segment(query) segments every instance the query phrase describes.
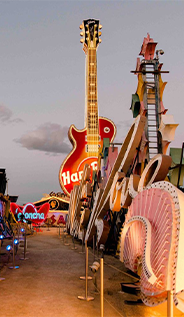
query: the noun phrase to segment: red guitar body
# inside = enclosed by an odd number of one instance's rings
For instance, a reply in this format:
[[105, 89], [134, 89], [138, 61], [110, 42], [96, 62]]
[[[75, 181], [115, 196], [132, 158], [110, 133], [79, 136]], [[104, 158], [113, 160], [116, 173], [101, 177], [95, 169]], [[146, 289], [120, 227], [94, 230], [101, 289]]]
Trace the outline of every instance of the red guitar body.
[[[71, 125], [68, 133], [70, 141], [73, 145], [73, 149], [66, 158], [61, 166], [59, 174], [59, 179], [61, 187], [65, 193], [69, 196], [72, 189], [74, 185], [79, 185], [82, 174], [83, 169], [85, 164], [89, 164], [94, 171], [97, 167], [97, 156], [89, 156], [89, 154], [86, 150], [87, 141], [86, 140], [87, 133], [87, 129], [80, 130], [76, 129], [74, 125]], [[109, 138], [110, 142], [113, 142], [116, 132], [116, 127], [112, 121], [106, 118], [99, 117], [99, 144], [102, 148], [104, 138]]]

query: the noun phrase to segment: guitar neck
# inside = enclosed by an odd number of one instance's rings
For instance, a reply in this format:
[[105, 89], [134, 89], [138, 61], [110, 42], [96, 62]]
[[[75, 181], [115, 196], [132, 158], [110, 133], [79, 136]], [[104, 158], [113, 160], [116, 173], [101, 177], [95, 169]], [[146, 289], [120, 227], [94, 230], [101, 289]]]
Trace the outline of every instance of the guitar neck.
[[98, 130], [98, 113], [97, 92], [97, 65], [96, 48], [88, 48], [88, 52], [86, 58], [86, 110], [85, 121], [86, 119], [85, 125], [87, 129], [87, 139], [90, 140], [93, 136], [93, 141], [95, 138], [98, 143], [99, 128]]

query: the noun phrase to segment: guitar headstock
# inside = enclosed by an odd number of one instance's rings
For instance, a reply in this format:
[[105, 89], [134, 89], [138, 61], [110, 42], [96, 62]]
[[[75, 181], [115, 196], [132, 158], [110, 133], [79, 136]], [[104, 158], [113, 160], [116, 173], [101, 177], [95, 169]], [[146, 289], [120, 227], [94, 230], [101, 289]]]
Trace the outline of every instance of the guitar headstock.
[[80, 26], [81, 31], [80, 34], [82, 37], [83, 38], [79, 41], [84, 44], [83, 45], [84, 50], [85, 52], [87, 48], [97, 48], [102, 39], [98, 38], [101, 36], [101, 32], [99, 31], [102, 27], [103, 26], [99, 24], [99, 20], [91, 19], [87, 19], [89, 20], [84, 20], [83, 22]]

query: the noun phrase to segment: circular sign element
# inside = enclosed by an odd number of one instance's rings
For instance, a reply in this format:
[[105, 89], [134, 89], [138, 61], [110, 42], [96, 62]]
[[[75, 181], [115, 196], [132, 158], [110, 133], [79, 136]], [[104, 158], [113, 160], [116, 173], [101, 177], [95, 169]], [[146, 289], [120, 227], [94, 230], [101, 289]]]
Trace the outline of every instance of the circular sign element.
[[59, 205], [59, 204], [58, 200], [54, 199], [51, 199], [49, 200], [50, 210], [58, 209]]
[[110, 132], [110, 128], [109, 127], [105, 127], [104, 130], [105, 133], [109, 133]]

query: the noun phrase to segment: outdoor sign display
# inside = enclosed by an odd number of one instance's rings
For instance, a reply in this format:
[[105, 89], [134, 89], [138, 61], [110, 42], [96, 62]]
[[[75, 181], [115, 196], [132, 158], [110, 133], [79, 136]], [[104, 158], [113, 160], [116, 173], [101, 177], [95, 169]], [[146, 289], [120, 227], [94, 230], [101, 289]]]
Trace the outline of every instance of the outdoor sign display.
[[11, 203], [10, 205], [10, 209], [11, 211], [14, 215], [18, 222], [23, 221], [30, 221], [37, 224], [42, 224], [40, 223], [44, 222], [47, 217], [50, 207], [49, 203], [46, 203], [41, 206], [42, 207], [37, 207], [31, 203], [28, 203], [24, 206], [20, 206], [15, 203]]
[[[83, 177], [79, 185], [75, 186], [71, 193], [70, 202], [66, 226], [71, 235], [78, 236], [81, 232], [86, 236], [80, 235], [87, 243], [91, 243], [94, 236], [106, 235], [105, 249], [108, 249], [111, 236], [105, 233], [105, 222], [110, 210], [112, 219], [117, 221], [117, 213], [122, 213], [126, 214], [120, 234], [118, 248], [120, 259], [124, 264], [126, 268], [137, 274], [140, 278], [138, 283], [134, 283], [134, 286], [139, 288], [139, 295], [143, 303], [149, 306], [156, 306], [167, 300], [168, 317], [173, 316], [173, 302], [178, 309], [184, 312], [184, 286], [183, 273], [184, 255], [183, 251], [184, 235], [184, 218], [183, 214], [184, 204], [184, 193], [169, 182], [168, 173], [172, 163], [172, 158], [166, 154], [167, 148], [174, 137], [176, 125], [172, 116], [166, 114], [167, 110], [163, 106], [162, 97], [165, 84], [161, 78], [161, 72], [169, 73], [161, 70], [162, 66], [159, 61], [159, 54], [163, 55], [163, 50], [155, 51], [156, 43], [148, 35], [144, 39], [140, 54], [144, 57], [141, 62], [138, 58], [135, 73], [138, 77], [138, 87], [133, 99], [131, 108], [135, 119], [129, 130], [114, 162], [105, 183], [102, 171], [106, 172], [109, 165], [109, 157], [99, 156], [97, 171], [93, 178], [93, 182], [87, 177]], [[87, 170], [86, 176], [90, 175], [91, 166], [86, 163], [83, 176]], [[80, 220], [85, 218], [85, 224]]]

